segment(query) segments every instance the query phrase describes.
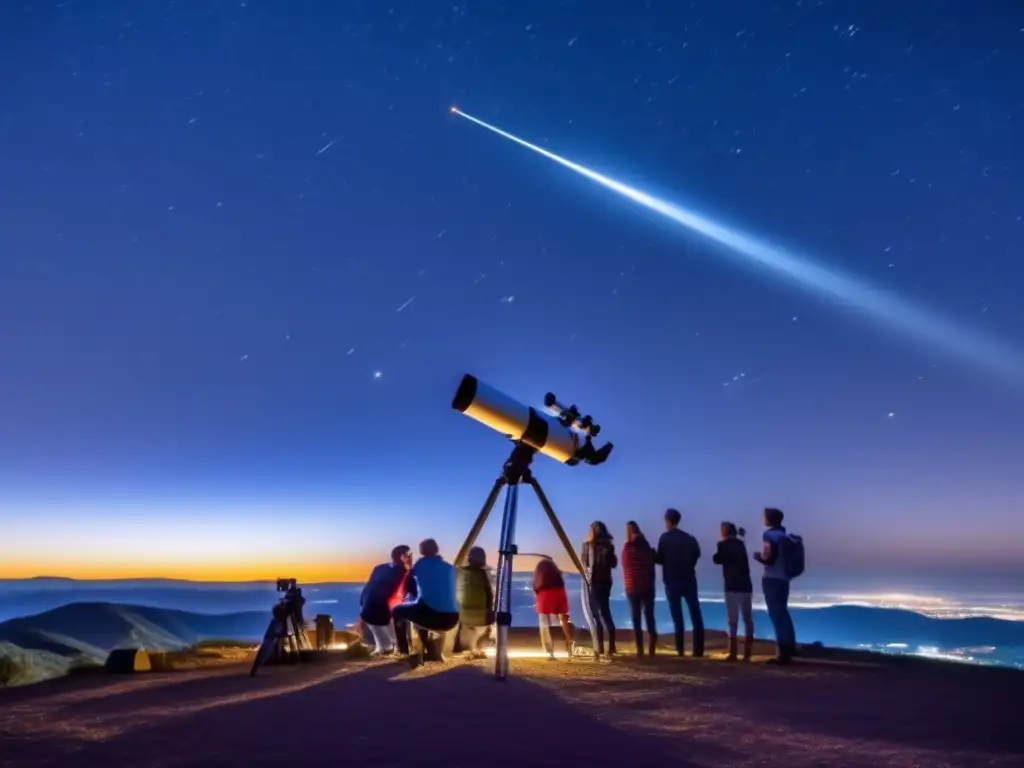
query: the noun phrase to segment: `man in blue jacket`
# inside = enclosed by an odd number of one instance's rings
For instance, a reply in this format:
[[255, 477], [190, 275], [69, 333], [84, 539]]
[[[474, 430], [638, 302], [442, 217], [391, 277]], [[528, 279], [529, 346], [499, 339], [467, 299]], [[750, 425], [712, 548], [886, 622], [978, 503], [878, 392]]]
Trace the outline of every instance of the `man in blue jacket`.
[[412, 568], [410, 575], [415, 581], [418, 598], [413, 602], [402, 603], [393, 609], [392, 616], [396, 622], [405, 621], [415, 626], [421, 640], [421, 650], [419, 654], [410, 654], [410, 664], [415, 666], [424, 660], [443, 661], [442, 649], [443, 645], [431, 640], [430, 633], [443, 635], [457, 626], [459, 619], [459, 609], [456, 597], [455, 569], [442, 558], [436, 540], [428, 539], [420, 542], [419, 549], [421, 557]]
[[678, 528], [682, 516], [676, 509], [668, 509], [665, 514], [666, 532], [661, 535], [656, 552], [655, 561], [661, 566], [665, 592], [675, 630], [675, 644], [678, 655], [683, 656], [685, 649], [685, 625], [682, 602], [686, 602], [693, 627], [693, 657], [701, 657], [704, 653], [704, 626], [698, 596], [698, 590], [695, 569], [702, 552], [697, 541], [692, 535]]

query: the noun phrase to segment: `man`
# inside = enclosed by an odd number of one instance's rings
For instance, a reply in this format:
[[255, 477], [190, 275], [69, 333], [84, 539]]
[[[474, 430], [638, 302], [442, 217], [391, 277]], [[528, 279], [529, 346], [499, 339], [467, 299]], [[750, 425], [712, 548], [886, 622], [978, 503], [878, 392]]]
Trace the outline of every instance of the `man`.
[[409, 655], [409, 664], [414, 667], [426, 660], [443, 661], [443, 645], [431, 640], [431, 633], [443, 635], [455, 628], [459, 620], [459, 609], [455, 592], [455, 569], [442, 558], [436, 540], [428, 539], [421, 542], [419, 548], [421, 557], [413, 567], [410, 574], [416, 586], [418, 597], [415, 602], [405, 602], [393, 608], [392, 615], [396, 622], [405, 621], [415, 626], [421, 641], [421, 652]]
[[392, 609], [406, 598], [415, 596], [414, 584], [409, 577], [412, 561], [411, 547], [400, 545], [393, 548], [390, 562], [375, 566], [360, 596], [360, 619], [374, 637], [374, 656], [390, 655], [395, 639], [400, 653], [408, 655], [408, 628], [396, 622], [394, 641], [392, 637]]
[[695, 569], [701, 554], [699, 544], [695, 538], [679, 528], [681, 514], [675, 509], [670, 508], [664, 513], [666, 532], [660, 536], [654, 562], [662, 566], [662, 573], [666, 596], [674, 626], [676, 650], [679, 656], [683, 656], [685, 651], [685, 625], [682, 602], [686, 602], [693, 627], [692, 637], [693, 643], [692, 655], [697, 658], [704, 655], [704, 625], [698, 597], [698, 590]]
[[790, 587], [790, 579], [786, 565], [783, 541], [788, 535], [783, 525], [784, 514], [781, 510], [767, 507], [764, 511], [764, 522], [766, 529], [763, 535], [763, 547], [761, 552], [755, 552], [753, 558], [764, 566], [762, 585], [767, 610], [775, 632], [777, 644], [777, 657], [768, 663], [784, 665], [789, 663], [794, 655], [796, 643], [795, 630], [788, 606]]

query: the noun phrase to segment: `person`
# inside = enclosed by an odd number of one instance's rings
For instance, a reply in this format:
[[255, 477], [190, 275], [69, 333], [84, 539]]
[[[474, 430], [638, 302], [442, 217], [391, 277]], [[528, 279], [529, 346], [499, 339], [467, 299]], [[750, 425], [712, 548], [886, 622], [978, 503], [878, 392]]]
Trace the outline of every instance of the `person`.
[[764, 522], [766, 529], [763, 535], [763, 546], [761, 551], [753, 554], [754, 559], [763, 565], [762, 587], [768, 614], [776, 636], [777, 651], [776, 658], [768, 662], [783, 665], [788, 664], [794, 655], [796, 644], [795, 630], [788, 606], [790, 582], [785, 560], [783, 541], [787, 536], [786, 530], [783, 526], [784, 514], [781, 510], [767, 507], [764, 511]]
[[554, 645], [550, 630], [556, 621], [561, 624], [569, 659], [572, 659], [574, 648], [574, 633], [570, 621], [568, 598], [563, 575], [554, 560], [547, 556], [543, 556], [535, 568], [533, 578], [533, 587], [535, 595], [541, 641], [551, 660], [555, 659], [554, 652]]
[[485, 654], [480, 648], [494, 622], [494, 591], [487, 568], [486, 553], [481, 547], [472, 547], [468, 554], [467, 565], [458, 569], [456, 585], [456, 594], [459, 607], [459, 633], [460, 645], [470, 658], [483, 658]]
[[428, 538], [419, 544], [420, 558], [411, 569], [410, 574], [416, 585], [417, 597], [414, 601], [401, 603], [393, 608], [392, 615], [396, 622], [403, 621], [416, 628], [420, 639], [420, 650], [415, 654], [409, 653], [409, 664], [414, 667], [425, 661], [444, 661], [442, 645], [431, 638], [432, 633], [444, 634], [455, 628], [459, 619], [459, 609], [455, 594], [455, 569], [441, 557], [437, 541]]
[[392, 609], [406, 598], [407, 584], [411, 583], [408, 577], [412, 562], [411, 548], [405, 545], [400, 545], [392, 548], [390, 561], [379, 565], [374, 568], [360, 596], [360, 620], [370, 633], [373, 639], [375, 647], [372, 656], [382, 656], [392, 653], [397, 639], [400, 652], [408, 653], [407, 642], [403, 647], [400, 634], [392, 635]]
[[746, 532], [731, 522], [721, 522], [721, 539], [718, 543], [716, 552], [713, 556], [713, 562], [722, 567], [723, 574], [729, 641], [728, 662], [737, 660], [738, 643], [737, 634], [740, 613], [742, 614], [745, 636], [743, 660], [748, 662], [751, 657], [754, 635], [752, 607], [752, 585], [747, 550], [743, 538]]
[[581, 560], [590, 584], [590, 605], [595, 625], [597, 639], [596, 658], [602, 658], [605, 654], [605, 634], [608, 640], [608, 656], [616, 655], [616, 630], [611, 611], [610, 603], [613, 580], [612, 572], [618, 565], [612, 536], [603, 522], [595, 521], [590, 526], [581, 551]]
[[692, 656], [703, 657], [705, 640], [703, 619], [699, 599], [695, 567], [701, 555], [699, 544], [693, 536], [679, 528], [681, 514], [675, 509], [669, 508], [664, 515], [666, 531], [660, 536], [655, 556], [656, 563], [662, 565], [662, 575], [666, 597], [674, 627], [676, 652], [682, 657], [685, 652], [685, 624], [682, 603], [685, 599], [693, 627], [692, 638]]
[[626, 527], [626, 542], [623, 547], [621, 559], [625, 592], [631, 608], [637, 655], [641, 659], [644, 655], [643, 630], [641, 623], [642, 615], [646, 623], [649, 641], [649, 655], [655, 656], [658, 636], [655, 619], [655, 554], [636, 522], [630, 520]]

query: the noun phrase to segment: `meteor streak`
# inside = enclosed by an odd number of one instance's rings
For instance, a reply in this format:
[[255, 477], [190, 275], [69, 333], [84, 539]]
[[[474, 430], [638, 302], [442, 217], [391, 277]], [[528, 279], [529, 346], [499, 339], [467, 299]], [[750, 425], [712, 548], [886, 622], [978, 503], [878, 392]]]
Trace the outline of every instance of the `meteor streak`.
[[1024, 383], [1024, 354], [1019, 350], [964, 327], [882, 289], [849, 275], [765, 242], [696, 213], [650, 195], [569, 160], [476, 118], [452, 105], [450, 112], [537, 153], [726, 248], [734, 258], [771, 270], [776, 276], [822, 297], [830, 297], [856, 309], [882, 324], [899, 330], [907, 336], [960, 359], [980, 366], [1016, 384]]

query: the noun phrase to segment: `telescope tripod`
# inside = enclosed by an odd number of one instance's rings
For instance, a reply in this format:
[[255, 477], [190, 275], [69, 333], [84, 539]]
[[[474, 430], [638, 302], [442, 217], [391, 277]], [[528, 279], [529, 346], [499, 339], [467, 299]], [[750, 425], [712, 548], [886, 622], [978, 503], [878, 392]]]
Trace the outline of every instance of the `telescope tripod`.
[[[538, 481], [533, 476], [529, 466], [537, 450], [521, 442], [516, 442], [512, 451], [473, 525], [467, 538], [455, 558], [454, 567], [462, 566], [488, 518], [503, 488], [506, 492], [499, 544], [499, 558], [497, 572], [497, 592], [495, 609], [497, 629], [497, 642], [494, 673], [497, 680], [505, 680], [508, 672], [508, 634], [512, 622], [511, 597], [513, 562], [518, 550], [515, 540], [519, 485], [526, 484], [532, 488], [567, 553], [582, 578], [584, 614], [593, 637], [595, 629], [589, 603], [589, 579], [579, 558]], [[597, 646], [595, 638], [594, 647], [596, 652]]]

